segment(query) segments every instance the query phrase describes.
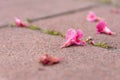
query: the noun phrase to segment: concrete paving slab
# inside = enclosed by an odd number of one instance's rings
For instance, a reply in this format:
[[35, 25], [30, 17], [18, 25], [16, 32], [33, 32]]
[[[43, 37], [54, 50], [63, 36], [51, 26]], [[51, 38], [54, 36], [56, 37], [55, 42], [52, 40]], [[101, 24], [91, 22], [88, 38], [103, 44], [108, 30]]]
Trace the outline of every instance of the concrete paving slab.
[[1, 12], [0, 19], [0, 25], [3, 25], [8, 23], [14, 20], [14, 17], [18, 17], [23, 19], [30, 18], [36, 18], [50, 15], [63, 12], [66, 11], [73, 10], [75, 9], [87, 7], [96, 4], [92, 2], [83, 2], [83, 0], [78, 1], [74, 0], [18, 0], [20, 1], [12, 0], [2, 0], [0, 3], [0, 8]]
[[[0, 76], [1, 80], [46, 80], [57, 80], [64, 80], [68, 79], [73, 80], [73, 79], [78, 80], [80, 79], [85, 80], [90, 80], [88, 79], [97, 80], [95, 79], [102, 80], [100, 79], [107, 80], [105, 79], [114, 80], [119, 80], [119, 69], [120, 65], [119, 64], [120, 58], [120, 54], [115, 52], [104, 49], [91, 46], [87, 46], [83, 47], [79, 46], [80, 47], [75, 46], [63, 49], [60, 49], [59, 47], [64, 41], [65, 40], [59, 37], [53, 36], [52, 36], [33, 31], [19, 28], [3, 28], [2, 30], [1, 28], [0, 36], [5, 36], [0, 38], [0, 64]], [[41, 55], [46, 52], [49, 53], [49, 54], [64, 58], [64, 61], [63, 61], [59, 64], [52, 66], [42, 66], [42, 65], [38, 63], [40, 55]]]
[[[41, 26], [39, 27], [50, 29], [58, 30], [64, 33], [67, 29], [72, 28], [79, 29], [79, 28], [83, 30], [85, 35], [84, 39], [88, 36], [93, 36], [96, 41], [105, 41], [109, 43], [113, 46], [117, 47], [117, 49], [109, 50], [92, 46], [88, 45], [83, 47], [81, 46], [72, 46], [68, 48], [60, 49], [60, 47], [65, 41], [66, 40], [60, 37], [54, 36], [53, 36], [41, 33], [40, 32], [22, 28], [8, 28], [10, 27], [2, 28], [0, 30], [0, 79], [3, 80], [62, 80], [113, 80], [119, 80], [120, 78], [119, 73], [120, 75], [120, 68], [119, 70], [120, 64], [120, 53], [119, 38], [120, 40], [119, 34], [120, 36], [119, 24], [120, 16], [109, 12], [110, 6], [102, 6], [104, 7], [94, 8], [90, 10], [95, 11], [98, 16], [105, 18], [105, 19], [108, 23], [110, 28], [118, 34], [115, 36], [100, 35], [96, 34], [95, 29], [95, 23], [91, 23], [86, 21], [86, 16], [88, 13], [88, 11], [75, 13], [74, 14], [66, 15], [58, 17], [40, 21], [36, 22], [33, 23]], [[62, 57], [65, 59], [59, 64], [58, 64], [51, 66], [44, 66], [38, 63], [40, 55], [45, 54], [43, 53], [48, 53], [55, 56]]]

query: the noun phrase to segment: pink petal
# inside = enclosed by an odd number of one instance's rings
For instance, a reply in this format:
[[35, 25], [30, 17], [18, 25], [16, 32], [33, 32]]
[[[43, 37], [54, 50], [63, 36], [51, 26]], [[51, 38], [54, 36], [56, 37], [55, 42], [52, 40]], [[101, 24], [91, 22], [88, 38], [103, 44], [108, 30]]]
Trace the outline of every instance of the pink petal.
[[28, 27], [28, 24], [27, 24], [19, 19], [20, 18], [15, 18], [15, 20], [16, 26], [21, 27]]
[[88, 15], [87, 16], [87, 20], [91, 22], [92, 22], [97, 20], [97, 17], [95, 13], [91, 11], [90, 11]]
[[77, 31], [77, 38], [82, 38], [83, 37], [83, 33], [80, 29], [78, 30]]
[[86, 43], [94, 45], [95, 43], [95, 42], [91, 36], [89, 36], [86, 41]]
[[76, 30], [75, 30], [71, 28], [70, 30], [69, 28], [66, 34], [66, 39], [70, 39], [76, 36]]
[[68, 39], [61, 47], [62, 48], [70, 46], [73, 44], [72, 39]]
[[106, 26], [103, 31], [103, 33], [105, 33], [109, 35], [112, 35], [116, 33], [113, 32]]
[[119, 14], [120, 12], [120, 10], [116, 8], [112, 8], [111, 11], [113, 13]]
[[73, 43], [79, 46], [80, 45], [85, 46], [86, 44], [86, 42], [81, 40], [77, 41], [76, 41]]
[[107, 25], [105, 21], [103, 21], [99, 22], [96, 26], [98, 34], [99, 33], [101, 33]]
[[83, 36], [83, 32], [81, 30], [77, 30], [77, 31], [73, 29], [69, 29], [66, 34], [66, 40], [67, 40], [61, 47], [61, 48], [70, 46], [74, 44], [77, 45], [86, 45], [86, 42], [82, 41], [81, 39]]
[[100, 33], [104, 33], [110, 35], [116, 34], [110, 30], [107, 26], [106, 22], [104, 21], [102, 21], [98, 23], [96, 27], [97, 28], [97, 32]]
[[52, 65], [60, 62], [61, 60], [61, 58], [56, 57], [48, 55], [49, 54], [46, 54], [40, 57], [40, 62], [44, 65]]

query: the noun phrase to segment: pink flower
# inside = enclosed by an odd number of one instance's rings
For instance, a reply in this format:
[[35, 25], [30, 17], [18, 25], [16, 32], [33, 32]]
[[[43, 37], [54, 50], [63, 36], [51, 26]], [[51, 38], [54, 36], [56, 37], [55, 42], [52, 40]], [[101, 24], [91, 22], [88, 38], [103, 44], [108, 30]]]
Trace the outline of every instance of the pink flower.
[[51, 56], [47, 54], [44, 55], [40, 57], [40, 62], [44, 65], [51, 65], [59, 63], [62, 59], [63, 58], [59, 58], [52, 56]]
[[107, 26], [106, 22], [105, 21], [101, 21], [96, 25], [97, 31], [98, 33], [102, 33], [110, 35], [116, 34], [110, 30]]
[[15, 22], [16, 26], [21, 27], [28, 27], [28, 24], [24, 22], [18, 18], [15, 18]]
[[87, 20], [91, 22], [95, 22], [100, 21], [100, 18], [96, 16], [97, 15], [93, 12], [91, 10], [87, 16]]
[[88, 44], [94, 45], [95, 43], [95, 42], [91, 36], [89, 36], [86, 41]]
[[120, 10], [116, 8], [112, 8], [111, 11], [113, 13], [119, 14], [120, 12]]
[[67, 40], [61, 47], [61, 48], [70, 46], [74, 44], [77, 45], [86, 45], [86, 42], [81, 40], [81, 39], [83, 36], [83, 32], [81, 30], [77, 30], [77, 31], [73, 29], [69, 29], [66, 34], [66, 40]]

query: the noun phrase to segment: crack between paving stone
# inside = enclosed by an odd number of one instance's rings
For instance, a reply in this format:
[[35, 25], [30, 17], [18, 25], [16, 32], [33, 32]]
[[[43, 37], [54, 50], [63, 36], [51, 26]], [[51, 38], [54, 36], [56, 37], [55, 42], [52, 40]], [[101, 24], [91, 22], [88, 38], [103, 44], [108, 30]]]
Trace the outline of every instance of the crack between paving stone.
[[[99, 7], [101, 5], [96, 4], [94, 5], [83, 8], [80, 8], [68, 11], [56, 14], [46, 16], [42, 17], [35, 18], [31, 19], [29, 19], [31, 23], [34, 22], [36, 22], [40, 20], [44, 20], [53, 18], [65, 15], [67, 15], [79, 12], [85, 11], [90, 9], [94, 7]], [[8, 24], [1, 25], [0, 28], [8, 27], [10, 24], [11, 23], [6, 23]]]
[[93, 6], [89, 6], [84, 8], [80, 8], [68, 11], [56, 14], [50, 15], [44, 17], [40, 17], [29, 20], [32, 22], [35, 22], [41, 20], [49, 19], [61, 16], [66, 15], [73, 14], [79, 12], [88, 10], [94, 7], [97, 7], [99, 5], [91, 5]]

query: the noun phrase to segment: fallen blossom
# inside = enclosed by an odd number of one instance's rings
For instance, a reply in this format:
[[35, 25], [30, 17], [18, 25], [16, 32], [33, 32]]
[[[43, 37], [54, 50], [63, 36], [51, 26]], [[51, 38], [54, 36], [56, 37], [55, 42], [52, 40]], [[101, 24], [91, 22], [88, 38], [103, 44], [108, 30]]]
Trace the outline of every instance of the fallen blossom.
[[101, 20], [101, 18], [97, 16], [94, 12], [90, 11], [88, 15], [87, 16], [87, 21], [93, 22], [97, 22]]
[[19, 18], [15, 18], [15, 22], [16, 26], [21, 27], [28, 27], [28, 24], [24, 22], [20, 19]]
[[66, 34], [66, 41], [61, 47], [61, 48], [70, 46], [74, 44], [77, 45], [86, 45], [86, 42], [81, 40], [83, 36], [83, 32], [81, 30], [69, 29]]
[[112, 8], [111, 11], [113, 13], [119, 14], [120, 12], [120, 10], [116, 8]]
[[91, 36], [89, 36], [86, 41], [89, 45], [90, 44], [94, 45], [95, 43], [95, 42]]
[[96, 25], [97, 31], [98, 33], [102, 33], [110, 35], [116, 34], [110, 30], [107, 25], [105, 21], [101, 21]]
[[43, 54], [45, 55], [41, 56], [40, 61], [43, 65], [51, 65], [59, 63], [61, 60], [61, 58], [56, 57], [48, 55], [49, 54]]

